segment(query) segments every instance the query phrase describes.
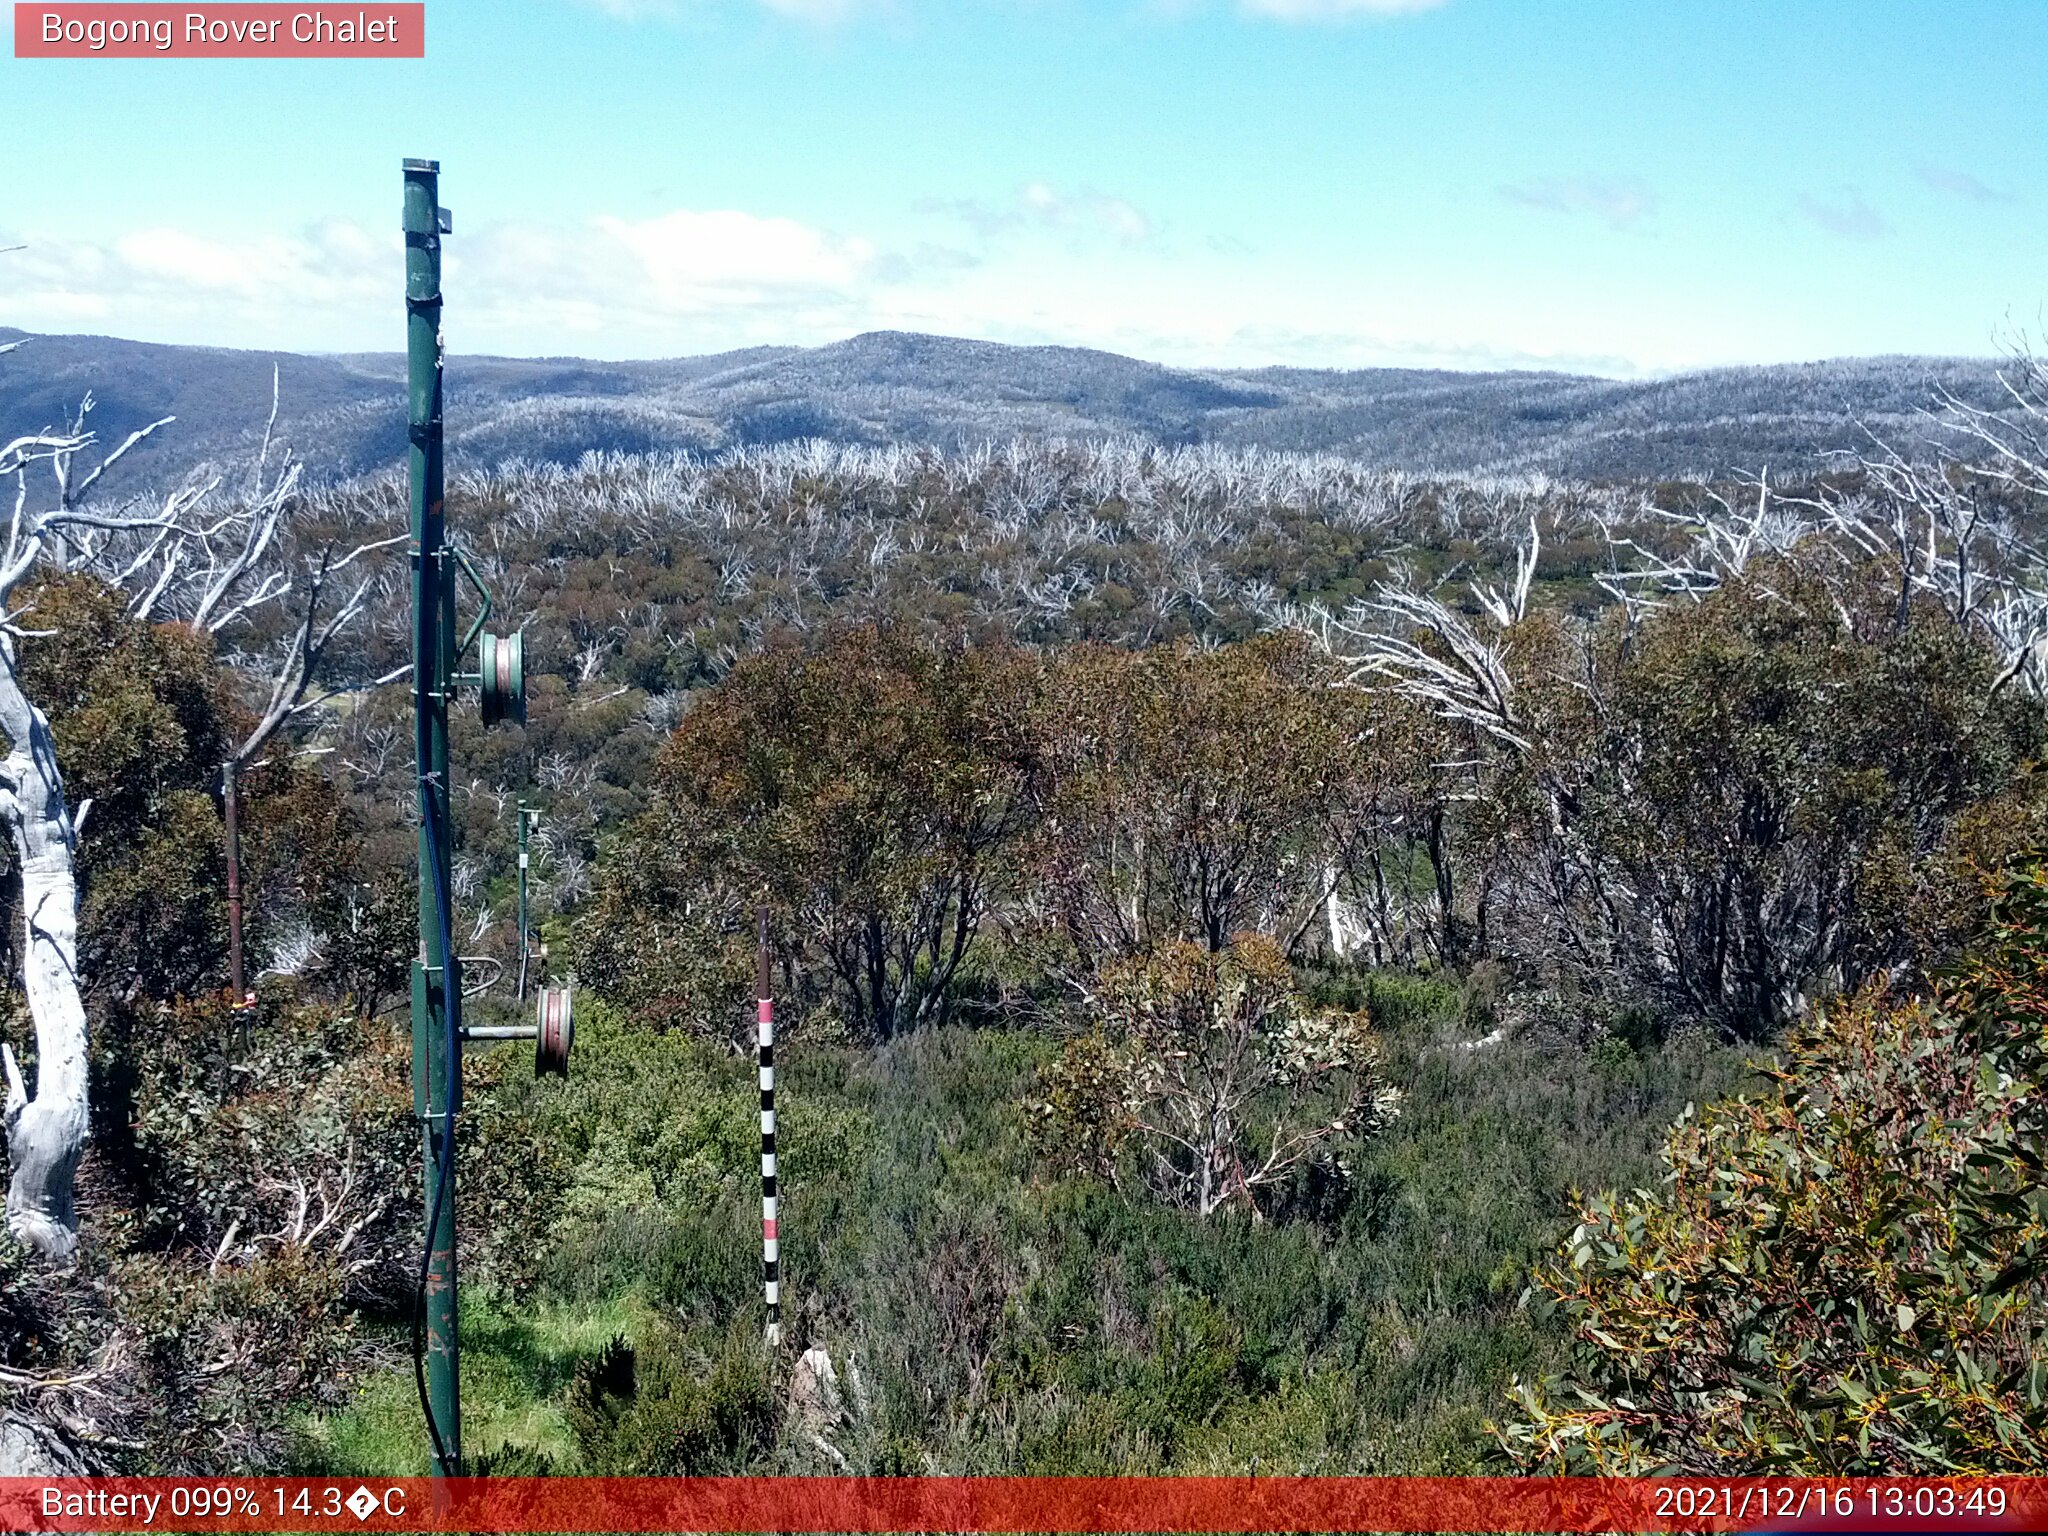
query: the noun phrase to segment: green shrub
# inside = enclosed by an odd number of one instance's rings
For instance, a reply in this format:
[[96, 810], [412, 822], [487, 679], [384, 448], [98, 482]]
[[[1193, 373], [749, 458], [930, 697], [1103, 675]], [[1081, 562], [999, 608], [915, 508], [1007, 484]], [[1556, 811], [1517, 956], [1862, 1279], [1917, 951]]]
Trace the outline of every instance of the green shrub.
[[2033, 1471], [2048, 1461], [2048, 1128], [2040, 1106], [2047, 1062], [2048, 875], [2037, 867], [2006, 883], [1992, 934], [1959, 975], [1926, 1000], [1898, 1000], [1873, 992], [1834, 1003], [1792, 1037], [1766, 1092], [1725, 1101], [1679, 1123], [1666, 1144], [1664, 1189], [1586, 1200], [1577, 1228], [1539, 1282], [1570, 1328], [1576, 1348], [1568, 1371], [1517, 1387], [1521, 1417], [1498, 1431], [1507, 1452], [1527, 1466], [1577, 1471], [1882, 1475]]
[[568, 1416], [587, 1467], [595, 1474], [674, 1476], [733, 1474], [744, 1470], [771, 1444], [778, 1410], [766, 1356], [758, 1338], [731, 1336], [711, 1359], [694, 1358], [675, 1332], [657, 1326], [636, 1347], [617, 1338], [579, 1372], [569, 1395]]
[[1317, 1173], [1341, 1181], [1345, 1153], [1382, 1130], [1397, 1115], [1400, 1095], [1379, 1073], [1381, 1048], [1366, 1014], [1311, 1006], [1276, 943], [1256, 933], [1239, 933], [1220, 951], [1182, 940], [1108, 970], [1097, 983], [1098, 1029], [1072, 1041], [1045, 1071], [1029, 1107], [1041, 1152], [1058, 1167], [1115, 1180], [1127, 1161], [1159, 1196], [1207, 1218], [1233, 1200], [1253, 1209], [1283, 1188]]

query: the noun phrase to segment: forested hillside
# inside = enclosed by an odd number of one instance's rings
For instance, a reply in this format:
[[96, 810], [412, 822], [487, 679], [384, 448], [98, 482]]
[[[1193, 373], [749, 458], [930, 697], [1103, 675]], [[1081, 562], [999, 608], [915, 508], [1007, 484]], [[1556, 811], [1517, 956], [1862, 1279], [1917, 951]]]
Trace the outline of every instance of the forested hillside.
[[[922, 444], [955, 451], [1018, 438], [1114, 439], [1342, 454], [1382, 468], [1416, 472], [1538, 472], [1579, 479], [1714, 478], [1767, 465], [1798, 474], [1829, 467], [1828, 454], [1867, 447], [1864, 426], [1890, 439], [1912, 436], [1934, 389], [1988, 409], [2009, 409], [1993, 359], [1887, 357], [1715, 370], [1653, 380], [1614, 380], [1549, 373], [1175, 369], [1095, 350], [1013, 346], [903, 333], [872, 333], [815, 349], [771, 348], [648, 363], [466, 357], [457, 351], [449, 363], [450, 451], [457, 463], [485, 469], [513, 460], [575, 464], [585, 452], [711, 452], [812, 439], [867, 446]], [[403, 357], [254, 354], [76, 336], [40, 336], [0, 378], [0, 418], [41, 426], [66, 422], [87, 390], [95, 395], [101, 434], [113, 440], [166, 414], [180, 422], [133, 461], [131, 472], [171, 479], [205, 460], [231, 460], [253, 449], [268, 404], [273, 362], [281, 380], [283, 427], [316, 478], [332, 481], [392, 466], [404, 449]]]
[[[2028, 437], [1962, 405], [1915, 449], [1818, 476], [1618, 480], [1409, 472], [1338, 453], [1017, 440], [968, 449], [806, 443], [474, 466], [450, 481], [449, 520], [527, 640], [528, 717], [487, 732], [470, 703], [455, 718], [456, 899], [474, 1019], [511, 1017], [515, 803], [538, 805], [534, 882], [549, 974], [579, 988], [572, 1078], [536, 1080], [524, 1047], [471, 1050], [462, 1146], [466, 1441], [478, 1471], [1421, 1472], [1487, 1469], [2007, 1470], [2048, 1453], [2040, 1111], [2048, 584], [2032, 546], [2048, 483]], [[402, 485], [386, 476], [307, 488], [275, 463], [108, 533], [71, 511], [94, 445], [22, 440], [9, 449], [34, 501], [0, 677], [23, 701], [12, 774], [62, 769], [92, 1130], [69, 1215], [46, 1201], [0, 1253], [0, 1417], [50, 1465], [404, 1472], [426, 1466], [410, 1354], [420, 1201], [403, 990], [416, 939], [410, 698], [385, 684], [408, 651]], [[751, 939], [767, 906], [778, 996], [785, 1343], [763, 1347]], [[229, 1008], [221, 764], [277, 716], [238, 776], [253, 1012]], [[22, 1002], [0, 1028], [21, 1065], [7, 1125], [16, 1176], [38, 1038], [60, 1038]], [[14, 910], [17, 974], [49, 942]], [[16, 799], [16, 876], [36, 828]]]

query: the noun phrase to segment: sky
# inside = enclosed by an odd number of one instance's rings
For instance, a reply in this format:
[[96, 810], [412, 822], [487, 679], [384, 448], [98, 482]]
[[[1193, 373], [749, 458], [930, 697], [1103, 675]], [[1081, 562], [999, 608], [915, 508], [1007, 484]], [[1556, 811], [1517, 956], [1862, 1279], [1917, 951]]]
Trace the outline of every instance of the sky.
[[1619, 376], [1875, 353], [1990, 355], [2048, 313], [2048, 0], [428, 0], [424, 61], [26, 60], [0, 55], [1, 246], [0, 325], [268, 350], [389, 351], [401, 347], [400, 159], [438, 158], [455, 229], [447, 244], [447, 343], [454, 352], [629, 358], [828, 342], [877, 328], [1095, 347], [1187, 366], [1554, 368]]

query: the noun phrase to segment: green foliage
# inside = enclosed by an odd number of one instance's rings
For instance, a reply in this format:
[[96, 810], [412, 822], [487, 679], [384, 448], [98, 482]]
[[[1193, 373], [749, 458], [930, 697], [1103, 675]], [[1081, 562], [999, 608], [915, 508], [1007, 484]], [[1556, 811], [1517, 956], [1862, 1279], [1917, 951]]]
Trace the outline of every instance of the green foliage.
[[82, 1387], [98, 1440], [92, 1454], [111, 1470], [228, 1473], [282, 1463], [297, 1415], [341, 1401], [367, 1362], [351, 1297], [361, 1279], [347, 1248], [291, 1229], [290, 1221], [248, 1243], [238, 1243], [232, 1226], [216, 1248], [144, 1246], [135, 1241], [134, 1222], [118, 1209], [101, 1206], [94, 1239], [71, 1271], [53, 1271], [26, 1258], [10, 1237], [0, 1235], [0, 1365]]
[[[1385, 1075], [1409, 1088], [1401, 1117], [1352, 1153], [1353, 1175], [1338, 1190], [1292, 1189], [1264, 1221], [1227, 1207], [1208, 1220], [1089, 1178], [1045, 1178], [1023, 1105], [1057, 1048], [1034, 1032], [929, 1028], [872, 1049], [814, 1042], [790, 1049], [779, 1062], [786, 1352], [771, 1361], [759, 1344], [758, 1133], [750, 1061], [594, 1005], [569, 1084], [506, 1077], [472, 1093], [471, 1114], [499, 1095], [571, 1158], [539, 1280], [515, 1307], [470, 1288], [464, 1372], [481, 1448], [559, 1470], [838, 1471], [801, 1416], [783, 1410], [794, 1351], [826, 1348], [840, 1374], [843, 1412], [817, 1433], [856, 1472], [1472, 1471], [1482, 1417], [1509, 1373], [1549, 1365], [1555, 1341], [1517, 1304], [1527, 1267], [1557, 1237], [1553, 1211], [1572, 1186], [1640, 1179], [1659, 1130], [1685, 1101], [1726, 1085], [1738, 1059], [1693, 1040], [1657, 1047], [1612, 1074], [1511, 1041], [1475, 1053], [1446, 1050], [1441, 1036], [1459, 1028], [1455, 988], [1397, 977], [1343, 976], [1342, 989], [1386, 1006]], [[306, 1466], [402, 1471], [419, 1440], [402, 1367], [307, 1439]], [[579, 1395], [575, 1382], [618, 1333], [634, 1351], [636, 1388]]]
[[348, 882], [322, 932], [324, 947], [308, 978], [311, 983], [336, 998], [349, 1001], [360, 1018], [370, 1020], [409, 996], [411, 962], [418, 952], [418, 895], [416, 877], [401, 865], [360, 869], [360, 878]]
[[1383, 1129], [1398, 1111], [1399, 1091], [1383, 1085], [1376, 1072], [1380, 1051], [1366, 1015], [1308, 1006], [1278, 946], [1263, 936], [1242, 932], [1218, 952], [1180, 940], [1141, 960], [1111, 967], [1101, 981], [1099, 1030], [1073, 1041], [1047, 1071], [1029, 1107], [1039, 1145], [1063, 1168], [1114, 1178], [1128, 1146], [1145, 1182], [1171, 1202], [1207, 1218], [1233, 1199], [1256, 1211], [1259, 1200], [1313, 1172], [1340, 1181], [1348, 1170], [1340, 1152]]
[[[178, 627], [137, 624], [126, 617], [124, 596], [88, 578], [66, 576], [41, 583], [27, 595], [32, 627], [47, 633], [22, 645], [22, 685], [49, 716], [71, 807], [90, 806], [77, 863], [83, 894], [80, 931], [80, 971], [98, 1000], [135, 990], [162, 998], [211, 983], [225, 942], [225, 909], [217, 898], [224, 870], [218, 819], [207, 793], [231, 747], [232, 711], [206, 639]], [[20, 920], [10, 912], [5, 927], [11, 945]]]
[[1510, 840], [1531, 846], [1540, 870], [1522, 894], [1509, 884], [1504, 905], [1534, 904], [1552, 959], [1594, 989], [1627, 1002], [1631, 988], [1753, 1039], [1798, 1012], [1804, 998], [1848, 987], [1883, 969], [1940, 964], [1979, 916], [1955, 853], [1972, 817], [1997, 804], [2006, 820], [2020, 816], [2027, 762], [2047, 740], [2039, 702], [1993, 687], [2000, 665], [1981, 638], [1931, 605], [1903, 604], [1880, 565], [1843, 573], [1822, 553], [1765, 559], [1696, 603], [1672, 608], [1636, 625], [1613, 613], [1580, 653], [1548, 615], [1528, 621], [1514, 643], [1536, 745], [1502, 794], [1526, 796]]
[[[1091, 647], [1029, 659], [1002, 647], [919, 641], [900, 630], [849, 629], [749, 658], [689, 713], [662, 760], [655, 809], [618, 839], [577, 937], [583, 975], [647, 1022], [727, 1032], [709, 1020], [741, 1017], [754, 899], [771, 902], [787, 980], [823, 970], [847, 1025], [865, 1039], [948, 1016], [965, 987], [1028, 992], [1181, 938], [1218, 949], [1255, 917], [1284, 923], [1291, 945], [1306, 935], [1333, 874], [1355, 856], [1399, 800], [1391, 785], [1409, 740], [1395, 710], [1373, 713], [1357, 693], [1339, 690], [1300, 638], [1268, 638], [1212, 653], [1180, 648], [1131, 653]], [[988, 913], [1003, 916], [1005, 957], [974, 952]], [[1386, 755], [1357, 752], [1370, 714]]]
[[[1240, 531], [1216, 607], [1177, 601], [1191, 573], [1153, 534], [1208, 507], [1209, 490], [1165, 510], [1128, 501], [1146, 481], [1086, 493], [1090, 532], [1054, 558], [1007, 508], [1022, 484], [908, 461], [907, 479], [722, 464], [701, 480], [774, 550], [815, 513], [867, 529], [859, 558], [835, 550], [827, 604], [899, 617], [740, 654], [819, 577], [757, 559], [748, 587], [674, 528], [612, 509], [509, 528], [503, 554], [545, 587], [528, 724], [490, 736], [458, 717], [465, 898], [509, 910], [509, 785], [540, 784], [550, 814], [540, 912], [583, 982], [575, 1079], [534, 1083], [519, 1049], [472, 1052], [463, 1138], [466, 1382], [481, 1468], [504, 1471], [1463, 1471], [1475, 1465], [1481, 1415], [1508, 1376], [1555, 1382], [1580, 1315], [1520, 1304], [1569, 1188], [1629, 1188], [1678, 1105], [1725, 1090], [1740, 1069], [1684, 1021], [1755, 1035], [1837, 980], [1926, 973], [1983, 918], [1967, 864], [2044, 826], [2039, 709], [1991, 689], [1984, 655], [1955, 624], [1790, 563], [1627, 629], [1533, 618], [1506, 645], [1536, 751], [1471, 794], [1458, 735], [1411, 706], [1346, 688], [1300, 639], [1246, 639], [1271, 597], [1362, 594], [1396, 544], [1393, 525], [1218, 491]], [[74, 1284], [0, 1268], [0, 1347], [20, 1369], [78, 1361], [101, 1336], [130, 1346], [121, 1420], [159, 1466], [273, 1465], [296, 1413], [303, 1466], [417, 1470], [410, 1371], [355, 1375], [400, 1353], [418, 1153], [398, 1032], [362, 1022], [402, 995], [416, 918], [394, 788], [406, 770], [402, 698], [368, 699], [333, 722], [359, 796], [281, 766], [244, 780], [254, 949], [309, 931], [324, 940], [299, 998], [270, 986], [246, 1045], [222, 1014], [217, 763], [241, 716], [204, 640], [127, 622], [109, 594], [66, 581], [41, 596], [60, 633], [28, 646], [88, 819], [86, 943], [101, 1029], [95, 1252]], [[2016, 892], [1995, 954], [1920, 1011], [1874, 994], [1837, 1012], [1765, 1096], [1680, 1130], [1692, 1208], [1652, 1217], [1644, 1195], [1587, 1202], [1600, 1306], [1777, 1346], [1791, 1317], [1801, 1381], [1765, 1350], [1750, 1406], [1696, 1436], [1707, 1465], [1866, 1459], [2038, 1451], [2027, 1352], [2041, 1212], [2004, 1156], [2039, 1146], [2011, 1053], [2040, 1031], [2038, 974]], [[785, 1413], [788, 1361], [759, 1349], [758, 1119], [750, 1059], [752, 911], [773, 907], [786, 1023], [781, 1134], [789, 1335], [839, 1362], [843, 1406]], [[1455, 486], [1379, 487], [1426, 570], [1502, 554]], [[1583, 520], [1540, 577], [1577, 604], [1600, 547]], [[1722, 1268], [1769, 1252], [1749, 1316], [1715, 1290]], [[1063, 610], [1016, 597], [1055, 572], [1083, 578]], [[1077, 638], [1136, 644], [1196, 631], [1226, 647], [1055, 648]], [[1600, 1412], [1648, 1410], [1580, 1359]], [[1904, 1205], [1844, 1175], [1906, 1167]], [[1661, 1466], [1652, 1430], [1599, 1453]], [[640, 509], [658, 486], [588, 479]], [[1708, 1346], [1602, 1328], [1642, 1351]], [[581, 863], [614, 827], [587, 907]], [[1815, 1296], [1844, 1298], [1822, 1327], [1797, 1314]], [[1408, 971], [1351, 970], [1360, 951]]]
[[[86, 813], [77, 856], [81, 886], [80, 965], [90, 1001], [100, 1007], [131, 999], [168, 1000], [222, 985], [226, 953], [225, 852], [220, 802], [222, 764], [251, 723], [208, 638], [184, 626], [139, 623], [127, 617], [125, 596], [89, 578], [60, 575], [36, 585], [26, 599], [37, 635], [22, 644], [23, 686], [49, 716], [70, 804]], [[243, 775], [244, 883], [253, 971], [276, 939], [298, 926], [329, 927], [359, 871], [360, 827], [325, 778], [278, 763]], [[19, 924], [10, 870], [4, 928], [11, 954]]]
[[644, 1026], [657, 1030], [680, 1029], [715, 1042], [741, 1039], [753, 977], [753, 958], [742, 906], [737, 900], [722, 900], [706, 881], [699, 865], [666, 836], [667, 815], [658, 810], [630, 826], [615, 841], [592, 899], [574, 927], [577, 977]]
[[399, 1284], [402, 1219], [395, 1196], [417, 1151], [405, 1049], [394, 1032], [272, 991], [251, 1019], [239, 1019], [218, 996], [141, 1012], [126, 1045], [136, 1084], [132, 1102], [132, 1156], [125, 1165], [139, 1220], [137, 1238], [153, 1247], [215, 1257], [313, 1245], [333, 1254], [375, 1291]]
[[337, 1393], [355, 1356], [354, 1320], [343, 1304], [348, 1270], [329, 1255], [286, 1246], [222, 1268], [165, 1262], [155, 1255], [133, 1254], [114, 1262], [105, 1278], [114, 1299], [111, 1320], [130, 1351], [129, 1428], [147, 1448], [151, 1464], [198, 1472], [227, 1472], [278, 1458], [291, 1414]]
[[[104, 1395], [94, 1412], [113, 1441], [143, 1446], [141, 1464], [195, 1470], [241, 1468], [275, 1456], [289, 1415], [336, 1392], [360, 1349], [352, 1311], [402, 1295], [403, 1180], [415, 1139], [403, 1057], [392, 1038], [267, 984], [261, 1008], [244, 1020], [225, 1008], [224, 837], [218, 799], [221, 765], [250, 723], [207, 638], [185, 627], [134, 622], [120, 593], [80, 577], [46, 579], [29, 593], [32, 635], [21, 644], [24, 687], [48, 712], [71, 807], [80, 821], [80, 972], [93, 1029], [92, 1229], [77, 1272], [9, 1278], [0, 1312], [0, 1356], [19, 1368], [83, 1372]], [[278, 939], [325, 922], [354, 868], [356, 823], [322, 777], [281, 763], [243, 776], [244, 874], [253, 972]], [[22, 922], [13, 871], [4, 872], [6, 943], [12, 957]]]
[[[723, 1000], [714, 957], [731, 936], [748, 934], [756, 901], [772, 905], [784, 954], [815, 955], [830, 974], [854, 1031], [870, 1039], [949, 1014], [951, 985], [984, 910], [992, 851], [1007, 837], [1017, 812], [1022, 777], [1014, 737], [1024, 669], [1004, 650], [927, 643], [900, 629], [838, 630], [812, 650], [785, 644], [748, 659], [688, 715], [655, 775], [657, 807], [635, 833], [631, 855], [656, 867], [613, 885], [585, 922], [583, 947], [602, 977], [625, 975], [641, 1003], [670, 985], [687, 1003]], [[649, 904], [676, 886], [695, 888], [679, 922]], [[625, 944], [657, 957], [639, 976]]]
[[55, 1275], [22, 1245], [12, 1233], [0, 1225], [0, 1364], [18, 1370], [44, 1369], [59, 1364], [76, 1345], [81, 1319], [67, 1313], [71, 1298], [61, 1276]]
[[745, 1173], [759, 1153], [758, 1105], [737, 1060], [725, 1059], [685, 1037], [648, 1034], [622, 1025], [600, 1004], [580, 1011], [575, 1072], [567, 1083], [522, 1085], [517, 1091], [532, 1101], [537, 1128], [571, 1169], [568, 1215], [603, 1220], [615, 1212], [662, 1207], [701, 1209], [742, 1192]]
[[1128, 1102], [1133, 1094], [1131, 1048], [1114, 1043], [1098, 1028], [1068, 1041], [1057, 1058], [1043, 1068], [1034, 1094], [1026, 1103], [1034, 1147], [1050, 1166], [1108, 1181], [1116, 1180], [1121, 1153], [1134, 1128], [1135, 1115]]
[[401, 1199], [418, 1152], [403, 1050], [391, 1034], [330, 1008], [303, 1005], [272, 988], [245, 1028], [218, 993], [181, 1003], [132, 1007], [117, 1057], [130, 1085], [128, 1137], [100, 1149], [103, 1192], [91, 1253], [92, 1285], [69, 1293], [70, 1351], [111, 1353], [113, 1433], [146, 1447], [145, 1465], [203, 1471], [272, 1464], [281, 1453], [292, 1415], [337, 1398], [361, 1358], [356, 1309], [394, 1305], [407, 1293], [412, 1207]]
[[747, 1469], [771, 1443], [779, 1411], [760, 1341], [735, 1330], [712, 1360], [695, 1359], [672, 1329], [656, 1325], [637, 1348], [617, 1338], [578, 1372], [569, 1395], [567, 1415], [587, 1467], [598, 1474], [672, 1476], [733, 1474]]
[[[597, 1304], [511, 1298], [478, 1285], [463, 1287], [461, 1321], [465, 1459], [475, 1475], [540, 1475], [581, 1471], [581, 1455], [565, 1411], [567, 1395], [579, 1369], [611, 1338], [636, 1333], [650, 1324], [645, 1309], [628, 1300]], [[413, 1374], [408, 1364], [354, 1376], [345, 1392], [297, 1416], [283, 1469], [313, 1475], [427, 1475], [430, 1469]], [[404, 1350], [400, 1336], [379, 1340], [377, 1358], [386, 1362]]]
[[1935, 610], [1899, 602], [1878, 568], [1840, 571], [1800, 553], [1764, 561], [1694, 604], [1583, 627], [1552, 611], [1523, 620], [1501, 643], [1526, 749], [1490, 754], [1408, 701], [1346, 688], [1302, 637], [1267, 637], [1217, 649], [1073, 647], [1027, 659], [1004, 648], [912, 640], [905, 631], [843, 630], [746, 660], [690, 713], [664, 758], [657, 807], [613, 846], [578, 943], [592, 981], [652, 1022], [740, 1018], [754, 901], [767, 894], [799, 1015], [827, 977], [841, 1017], [865, 1038], [949, 1013], [963, 995], [998, 1011], [1085, 994], [1102, 968], [1182, 939], [1220, 950], [1240, 927], [1273, 931], [1292, 960], [1359, 947], [1388, 962], [1505, 967], [1630, 1028], [1675, 1012], [1754, 1040], [1822, 994], [1888, 968], [1939, 965], [1983, 916], [1963, 871], [2048, 820], [2048, 794], [2029, 765], [2048, 737], [2040, 704], [1995, 686], [1997, 665], [1979, 636]]
[[1954, 980], [1930, 1000], [1893, 1000], [1873, 991], [1837, 1002], [1792, 1036], [1767, 1092], [1722, 1103], [1680, 1123], [1666, 1143], [1664, 1189], [1585, 1201], [1576, 1231], [1540, 1278], [1578, 1345], [1568, 1374], [1519, 1387], [1520, 1419], [1499, 1432], [1508, 1451], [1525, 1464], [1570, 1470], [1881, 1475], [2031, 1471], [2048, 1458], [2048, 1257], [2048, 1125], [2040, 1108], [2048, 1051], [2042, 1031], [2048, 876], [2034, 867], [2004, 888], [1991, 935]]
[[[474, 1282], [507, 1300], [526, 1296], [535, 1285], [558, 1233], [572, 1176], [573, 1155], [556, 1140], [552, 1100], [560, 1092], [554, 1081], [534, 1078], [532, 1047], [522, 1043], [482, 1049], [471, 1046], [464, 1056], [464, 1112], [458, 1121], [458, 1185], [462, 1197], [461, 1261], [464, 1284]], [[579, 1072], [586, 1029], [579, 1024]], [[409, 1161], [419, 1156], [415, 1139]]]
[[1049, 959], [1085, 972], [1175, 940], [1191, 940], [1218, 951], [1239, 929], [1307, 925], [1322, 900], [1329, 872], [1357, 854], [1399, 759], [1357, 749], [1379, 716], [1359, 693], [1333, 689], [1327, 666], [1300, 636], [1273, 636], [1214, 651], [1169, 646], [1134, 652], [1080, 646], [1046, 658], [1044, 695], [1033, 724], [1032, 818], [1021, 858], [1029, 906], [1043, 911], [1042, 937], [1055, 941]]

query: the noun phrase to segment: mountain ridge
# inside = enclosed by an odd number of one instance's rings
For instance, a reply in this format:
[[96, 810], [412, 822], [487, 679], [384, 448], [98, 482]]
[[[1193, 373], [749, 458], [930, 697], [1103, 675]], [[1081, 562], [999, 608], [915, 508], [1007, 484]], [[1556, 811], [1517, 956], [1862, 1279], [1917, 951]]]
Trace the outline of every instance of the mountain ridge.
[[[1729, 367], [1633, 381], [1553, 371], [1469, 372], [1449, 369], [1179, 368], [1089, 347], [1029, 346], [881, 330], [817, 347], [756, 347], [690, 357], [617, 362], [573, 357], [451, 356], [447, 387], [451, 463], [579, 459], [585, 451], [698, 452], [811, 437], [863, 443], [917, 442], [952, 449], [1013, 437], [1126, 438], [1339, 454], [1414, 472], [1537, 472], [1587, 479], [1721, 475], [1766, 465], [1793, 472], [1816, 469], [1872, 432], [1908, 438], [1937, 386], [1995, 409], [1997, 360], [1896, 355]], [[269, 352], [0, 329], [0, 341], [28, 341], [0, 363], [0, 411], [15, 432], [68, 421], [89, 390], [98, 433], [112, 442], [163, 414], [180, 420], [134, 455], [136, 475], [164, 479], [237, 457], [257, 441], [270, 408], [271, 364], [278, 370], [280, 428], [319, 481], [374, 473], [399, 461], [404, 449], [403, 354]]]

